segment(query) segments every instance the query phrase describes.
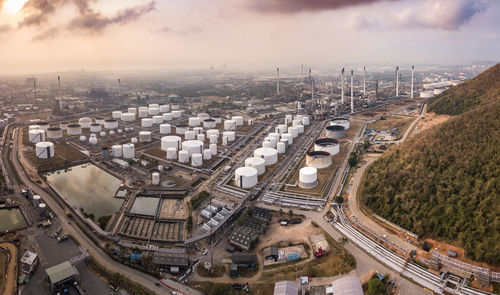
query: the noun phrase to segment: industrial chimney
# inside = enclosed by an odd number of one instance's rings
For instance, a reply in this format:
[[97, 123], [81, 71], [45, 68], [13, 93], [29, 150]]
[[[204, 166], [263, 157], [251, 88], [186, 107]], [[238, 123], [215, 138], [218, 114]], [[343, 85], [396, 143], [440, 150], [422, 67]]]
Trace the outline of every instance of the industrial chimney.
[[410, 92], [411, 98], [414, 98], [414, 65], [412, 65], [411, 72], [411, 94]]
[[353, 97], [354, 99], [353, 92], [353, 70], [351, 70], [351, 103], [350, 101], [351, 105], [351, 113], [355, 112], [354, 111], [354, 102]]
[[396, 69], [396, 91], [395, 96], [398, 97], [399, 95], [399, 66], [397, 66]]
[[342, 68], [341, 75], [341, 103], [343, 106], [344, 102], [344, 68]]
[[277, 67], [277, 89], [276, 91], [278, 96], [280, 94], [279, 81], [279, 67]]
[[364, 67], [363, 70], [363, 96], [366, 97], [366, 67]]

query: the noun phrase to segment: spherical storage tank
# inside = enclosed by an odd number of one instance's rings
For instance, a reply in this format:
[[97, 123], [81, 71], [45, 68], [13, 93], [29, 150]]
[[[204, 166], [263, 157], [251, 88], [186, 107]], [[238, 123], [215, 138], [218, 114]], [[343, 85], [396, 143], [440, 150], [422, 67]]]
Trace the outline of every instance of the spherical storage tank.
[[195, 167], [199, 167], [202, 166], [203, 162], [203, 158], [201, 153], [193, 153], [191, 157], [191, 166]]
[[100, 137], [105, 137], [106, 136], [106, 132], [104, 131], [102, 131], [99, 133]]
[[36, 143], [35, 147], [36, 157], [44, 159], [51, 158], [55, 155], [54, 150], [54, 144], [51, 142], [47, 142], [44, 141]]
[[34, 129], [36, 130], [29, 130], [28, 133], [29, 142], [34, 143], [42, 142], [45, 141], [45, 131], [38, 129]]
[[163, 123], [163, 116], [161, 115], [156, 115], [152, 117], [153, 124], [157, 124], [156, 125]]
[[135, 155], [135, 148], [134, 144], [130, 143], [126, 144], [123, 144], [122, 147], [123, 157], [127, 159], [133, 158]]
[[268, 165], [272, 165], [276, 163], [278, 159], [277, 150], [273, 148], [259, 148], [254, 151], [254, 157], [259, 157], [264, 159], [265, 161], [266, 166]]
[[331, 120], [329, 125], [338, 125], [342, 126], [347, 130], [349, 129], [350, 125], [349, 119], [345, 118], [335, 118]]
[[160, 134], [170, 134], [171, 132], [171, 125], [166, 123], [160, 125]]
[[97, 142], [97, 138], [95, 134], [91, 134], [89, 138], [89, 143], [92, 145], [96, 145], [98, 141]]
[[313, 167], [319, 169], [323, 169], [329, 167], [332, 163], [332, 157], [329, 152], [321, 151], [312, 151], [306, 153], [306, 165], [309, 167]]
[[172, 135], [170, 136], [165, 136], [161, 138], [161, 149], [165, 151], [169, 150], [167, 149], [170, 148], [175, 148], [177, 152], [181, 147], [181, 137]]
[[263, 158], [255, 157], [250, 157], [245, 160], [245, 167], [252, 167], [256, 169], [258, 174], [259, 175], [260, 175], [264, 174], [266, 170], [265, 165], [266, 167], [265, 161]]
[[178, 161], [181, 163], [187, 163], [189, 159], [189, 152], [184, 150], [182, 150], [178, 152]]
[[136, 137], [132, 137], [131, 139], [131, 143], [135, 144], [138, 143], [138, 138]]
[[316, 186], [317, 184], [317, 169], [313, 167], [304, 167], [299, 170], [299, 187], [304, 188], [312, 188]]
[[58, 139], [63, 137], [63, 132], [61, 128], [57, 127], [52, 127], [47, 129], [47, 138], [52, 139]]
[[106, 119], [104, 122], [104, 128], [107, 129], [114, 129], [118, 128], [118, 121], [115, 119]]
[[203, 122], [203, 127], [208, 128], [214, 128], [216, 127], [216, 123], [214, 119], [205, 119]]
[[203, 150], [203, 142], [196, 140], [188, 140], [183, 142], [182, 141], [181, 147], [182, 145], [182, 150], [186, 151], [189, 153], [189, 157], [190, 156], [195, 153], [199, 153], [201, 154]]
[[93, 124], [91, 124], [90, 127], [90, 131], [93, 132], [100, 132], [101, 130], [101, 124], [95, 123]]
[[236, 128], [236, 122], [233, 120], [224, 120], [224, 129], [227, 130], [235, 130]]
[[257, 169], [256, 169], [252, 167], [240, 167], [235, 170], [235, 179], [234, 179], [236, 187], [246, 188], [250, 188], [256, 185], [258, 180], [258, 174]]
[[92, 119], [87, 117], [82, 117], [84, 118], [80, 118], [78, 123], [80, 124], [82, 128], [90, 128], [90, 126], [92, 123]]
[[67, 133], [70, 135], [77, 135], [81, 134], [82, 130], [81, 125], [79, 124], [70, 124], [68, 125], [67, 126]]
[[143, 143], [147, 142], [151, 142], [152, 138], [151, 132], [147, 131], [142, 131], [140, 132], [139, 133], [139, 142]]
[[128, 112], [126, 113], [122, 113], [121, 116], [121, 120], [125, 122], [130, 122], [134, 121], [136, 116], [135, 113], [132, 113]]
[[199, 126], [200, 124], [200, 118], [196, 117], [190, 117], [188, 120], [190, 128], [191, 127]]
[[153, 125], [153, 120], [150, 118], [144, 118], [142, 119], [141, 120], [141, 126], [146, 128], [148, 127], [152, 127]]
[[242, 116], [234, 116], [231, 118], [236, 124], [236, 126], [242, 126], [244, 124], [244, 120]]
[[327, 137], [337, 139], [341, 139], [345, 137], [345, 127], [340, 125], [329, 125], [331, 126], [327, 126], [325, 132]]
[[84, 135], [81, 135], [79, 139], [81, 142], [85, 142], [87, 139], [88, 138]]
[[314, 141], [314, 151], [323, 151], [327, 152], [331, 155], [333, 156], [339, 153], [340, 148], [338, 139], [328, 138], [322, 138]]

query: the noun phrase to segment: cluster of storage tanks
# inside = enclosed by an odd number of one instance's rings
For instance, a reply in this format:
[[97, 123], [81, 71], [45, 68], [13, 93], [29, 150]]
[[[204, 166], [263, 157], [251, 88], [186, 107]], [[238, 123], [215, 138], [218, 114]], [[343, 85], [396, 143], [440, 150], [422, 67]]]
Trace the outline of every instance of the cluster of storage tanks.
[[245, 159], [245, 167], [240, 167], [235, 170], [234, 182], [237, 187], [246, 188], [254, 187], [258, 182], [258, 176], [264, 174], [267, 166], [273, 165], [277, 163], [279, 154], [285, 154], [289, 147], [289, 146], [293, 144], [293, 140], [303, 133], [305, 126], [310, 125], [310, 120], [308, 116], [301, 115], [297, 115], [294, 117], [291, 115], [286, 115], [283, 124], [277, 125], [274, 131], [267, 134], [262, 143], [262, 147], [256, 149], [252, 157]]

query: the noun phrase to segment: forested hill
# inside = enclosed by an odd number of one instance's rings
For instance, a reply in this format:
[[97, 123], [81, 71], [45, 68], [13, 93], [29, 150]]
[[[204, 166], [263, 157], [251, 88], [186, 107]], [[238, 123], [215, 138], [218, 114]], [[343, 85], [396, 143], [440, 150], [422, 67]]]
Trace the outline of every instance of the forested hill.
[[500, 64], [497, 64], [474, 78], [454, 87], [450, 88], [439, 95], [428, 105], [428, 110], [439, 114], [458, 115], [473, 109], [478, 106], [487, 104], [497, 100], [500, 94]]
[[[492, 84], [492, 88], [479, 78], [484, 77], [491, 78], [489, 69], [486, 76], [482, 74], [467, 84], [476, 89], [473, 91], [467, 88], [465, 82], [461, 88], [460, 93], [474, 93], [479, 96], [464, 97], [462, 101], [473, 101], [482, 97], [487, 93], [496, 93], [496, 96], [480, 103], [474, 108], [426, 131], [405, 143], [389, 151], [369, 168], [361, 189], [363, 204], [376, 213], [391, 221], [424, 237], [431, 237], [457, 244], [465, 248], [467, 256], [472, 259], [500, 265], [500, 92], [500, 83]], [[440, 110], [454, 110], [450, 113], [458, 112], [457, 104], [459, 100], [458, 96], [452, 101], [445, 96], [437, 97]], [[468, 108], [469, 103], [459, 104]], [[484, 89], [479, 89], [477, 85], [483, 85]], [[494, 71], [500, 68], [496, 65]]]

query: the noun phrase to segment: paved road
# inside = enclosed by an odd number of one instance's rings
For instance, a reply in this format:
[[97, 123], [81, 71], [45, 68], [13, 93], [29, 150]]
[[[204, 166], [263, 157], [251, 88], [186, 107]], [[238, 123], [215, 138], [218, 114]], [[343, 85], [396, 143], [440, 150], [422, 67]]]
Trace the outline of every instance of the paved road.
[[[157, 294], [171, 294], [166, 288], [156, 286], [157, 279], [149, 275], [134, 269], [128, 267], [112, 259], [100, 248], [77, 226], [74, 223], [70, 224], [63, 208], [56, 202], [52, 196], [41, 189], [27, 177], [19, 162], [17, 155], [18, 151], [18, 140], [14, 140], [11, 155], [11, 162], [19, 175], [21, 182], [35, 193], [41, 196], [43, 200], [51, 209], [56, 216], [58, 216], [64, 229], [78, 241], [82, 247], [89, 249], [89, 252], [94, 259], [111, 271], [121, 273], [128, 278], [137, 283], [153, 291]], [[169, 285], [185, 294], [201, 294], [201, 293], [174, 281], [167, 280]], [[8, 161], [3, 164], [10, 166]]]

